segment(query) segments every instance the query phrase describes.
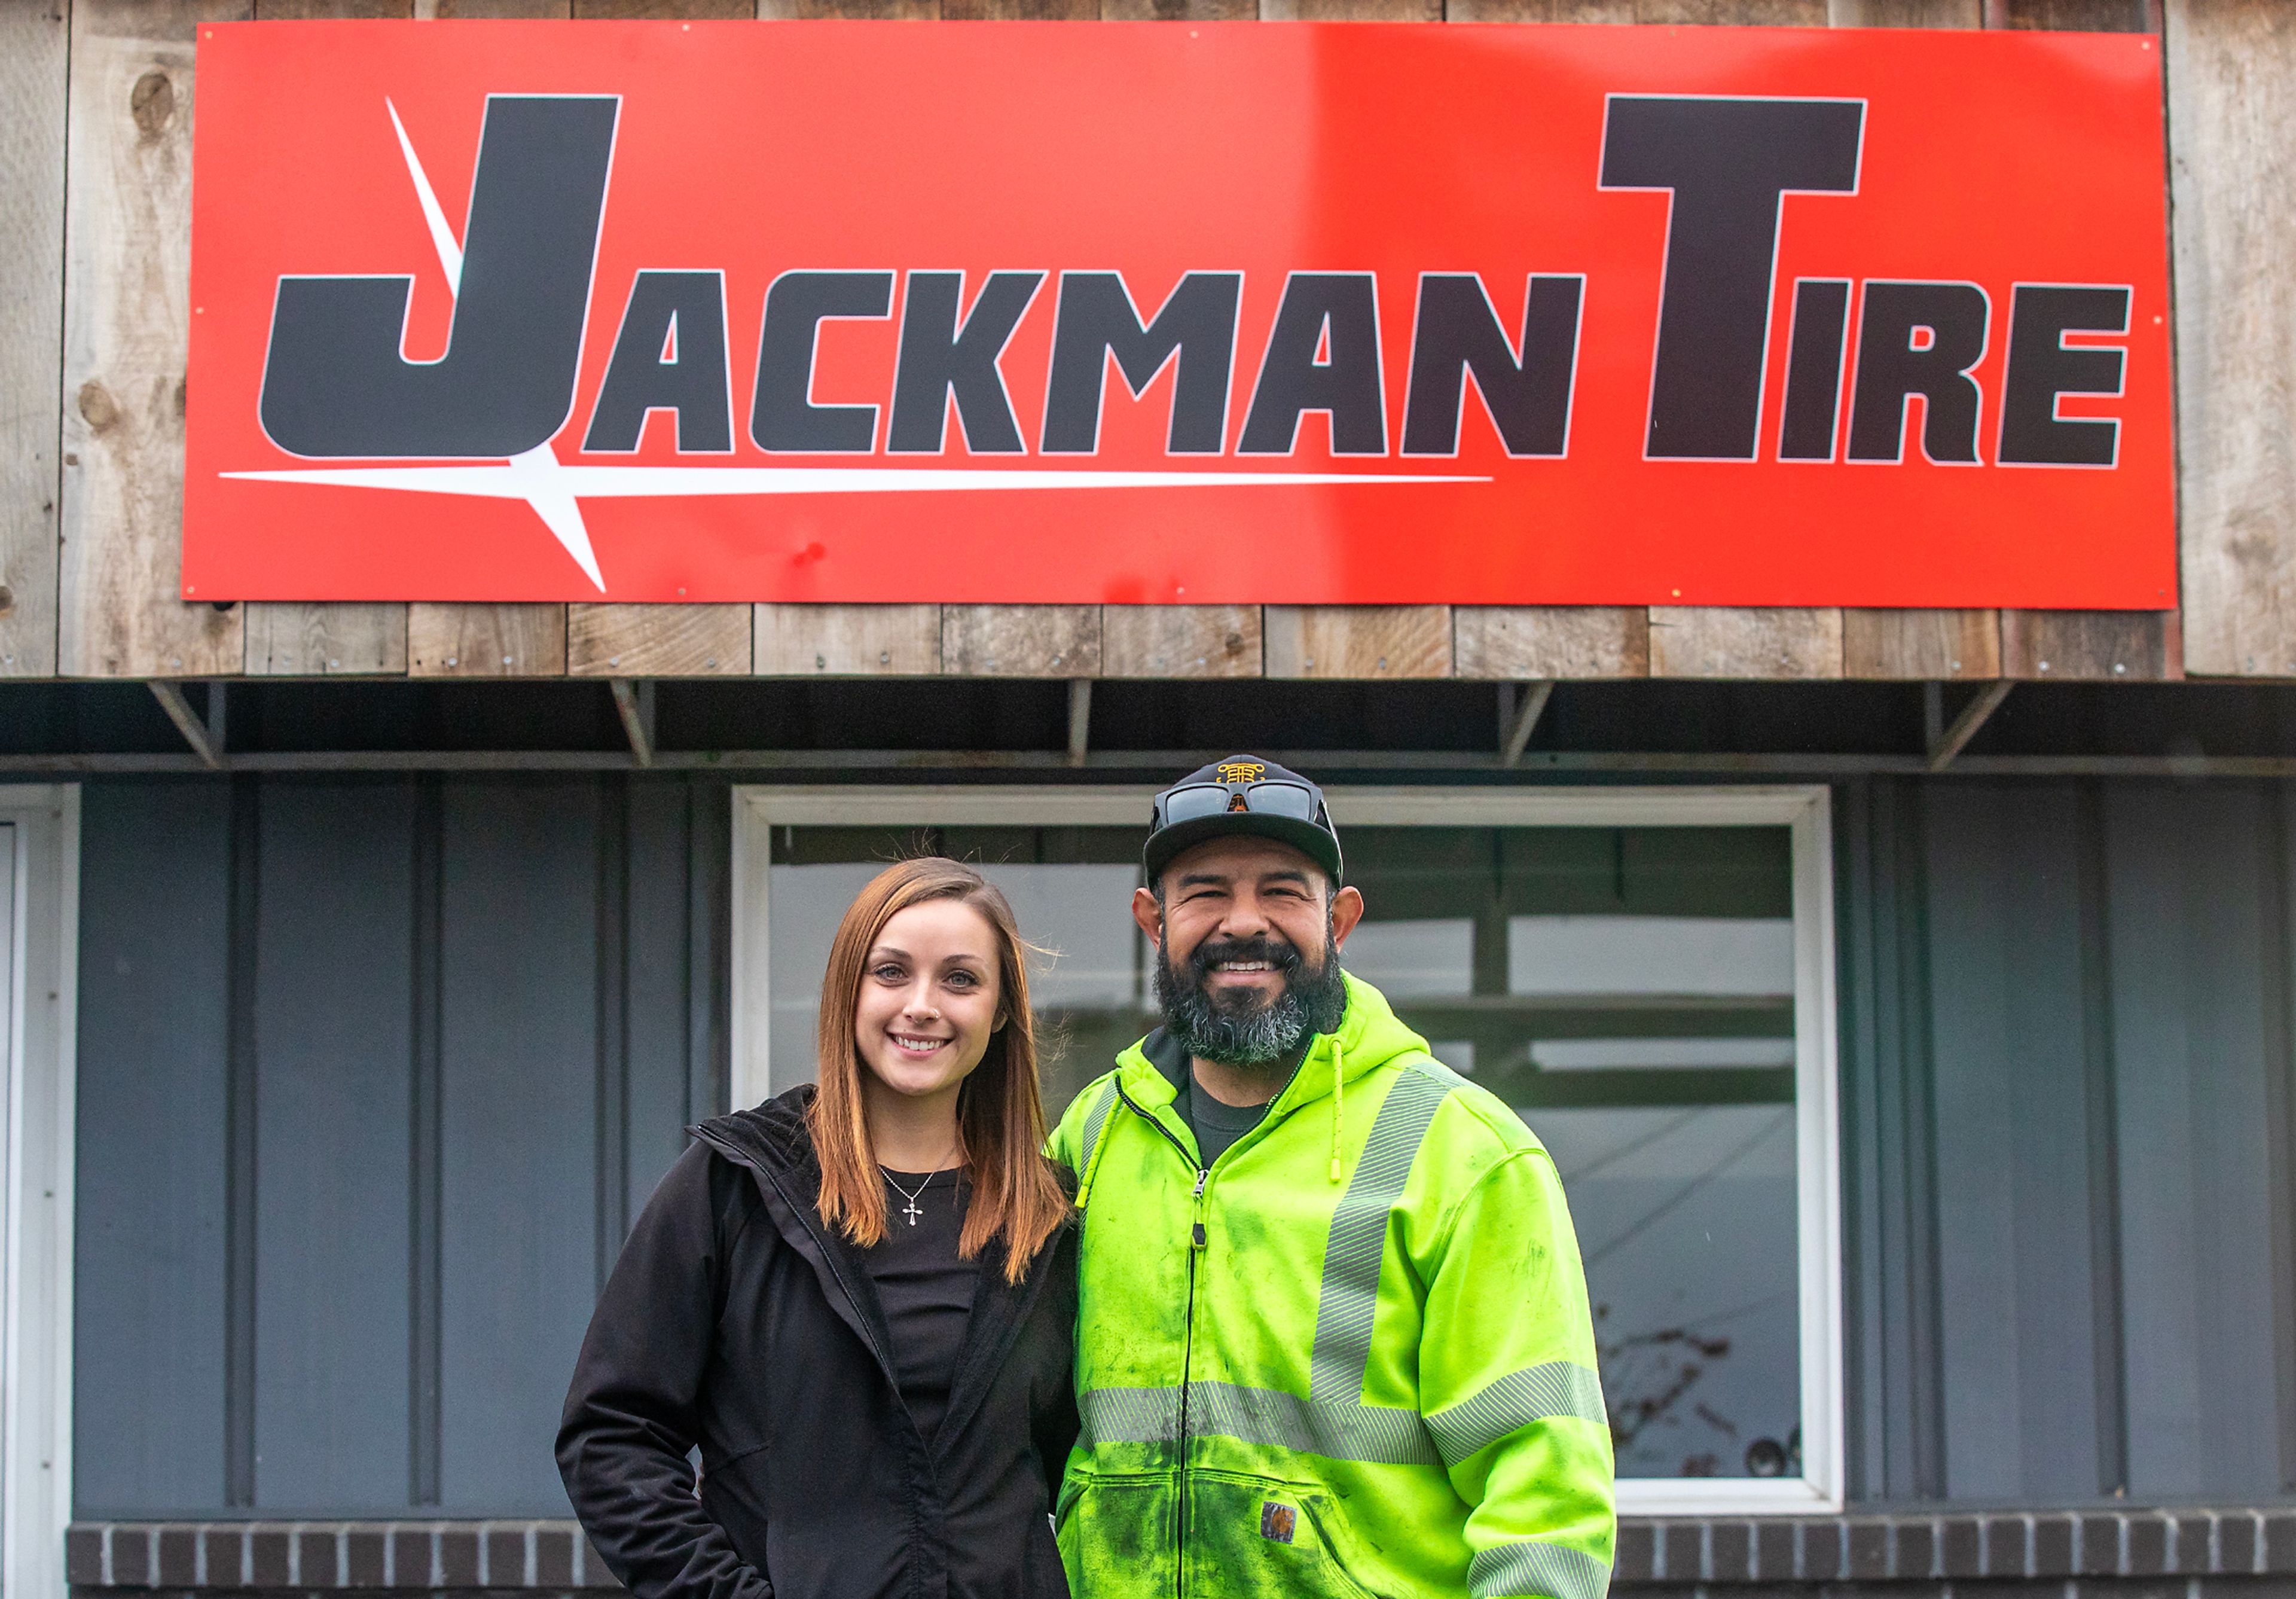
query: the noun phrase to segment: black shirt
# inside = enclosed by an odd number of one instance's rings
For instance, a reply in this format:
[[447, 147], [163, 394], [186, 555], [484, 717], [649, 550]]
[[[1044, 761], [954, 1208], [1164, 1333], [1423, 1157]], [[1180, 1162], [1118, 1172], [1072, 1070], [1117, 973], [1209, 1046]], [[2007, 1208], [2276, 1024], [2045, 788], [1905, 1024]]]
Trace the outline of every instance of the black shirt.
[[[863, 1251], [889, 1324], [900, 1396], [930, 1442], [943, 1417], [974, 1301], [980, 1260], [961, 1260], [957, 1251], [971, 1191], [956, 1168], [924, 1175], [888, 1170], [887, 1230], [882, 1242]], [[916, 1194], [914, 1224], [908, 1213], [910, 1193]]]
[[1261, 1122], [1272, 1101], [1251, 1105], [1235, 1106], [1221, 1102], [1195, 1081], [1192, 1066], [1177, 1107], [1189, 1123], [1198, 1144], [1203, 1166], [1208, 1168], [1225, 1152]]

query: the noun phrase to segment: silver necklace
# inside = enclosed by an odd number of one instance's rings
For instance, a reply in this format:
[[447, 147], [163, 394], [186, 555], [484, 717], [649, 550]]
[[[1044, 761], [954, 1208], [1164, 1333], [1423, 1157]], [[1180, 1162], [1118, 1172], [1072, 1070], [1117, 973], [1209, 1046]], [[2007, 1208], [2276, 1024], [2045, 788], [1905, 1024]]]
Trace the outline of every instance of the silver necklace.
[[890, 1171], [881, 1165], [881, 1172], [887, 1183], [904, 1197], [907, 1201], [902, 1212], [907, 1218], [907, 1225], [914, 1228], [922, 1213], [918, 1206], [918, 1201], [933, 1176], [938, 1175], [938, 1169], [928, 1173], [914, 1193], [904, 1188], [891, 1177]]

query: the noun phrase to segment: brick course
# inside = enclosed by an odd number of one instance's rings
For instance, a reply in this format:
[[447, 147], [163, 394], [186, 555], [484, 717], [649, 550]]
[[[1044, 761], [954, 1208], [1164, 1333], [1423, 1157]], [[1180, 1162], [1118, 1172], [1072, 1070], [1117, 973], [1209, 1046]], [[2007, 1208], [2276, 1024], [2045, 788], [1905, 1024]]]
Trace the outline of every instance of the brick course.
[[[1786, 1588], [1867, 1599], [2296, 1599], [2296, 1510], [2276, 1507], [1761, 1518], [1629, 1518], [1621, 1523], [1613, 1588], [1645, 1599], [1749, 1599]], [[67, 1533], [67, 1573], [75, 1594], [102, 1599], [129, 1594], [167, 1599], [228, 1590], [274, 1599], [308, 1599], [355, 1590], [372, 1599], [395, 1595], [580, 1598], [618, 1587], [573, 1521], [77, 1523]]]

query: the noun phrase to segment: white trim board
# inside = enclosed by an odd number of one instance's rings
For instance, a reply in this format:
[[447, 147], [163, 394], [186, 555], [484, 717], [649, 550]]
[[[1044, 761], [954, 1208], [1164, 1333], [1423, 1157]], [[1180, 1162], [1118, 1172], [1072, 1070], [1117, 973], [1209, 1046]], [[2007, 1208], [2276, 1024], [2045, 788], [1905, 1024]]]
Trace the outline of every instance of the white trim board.
[[[1837, 1043], [1830, 791], [1824, 784], [1742, 786], [1330, 787], [1325, 795], [1344, 837], [1347, 826], [1785, 826], [1790, 828], [1795, 931], [1796, 1103], [1803, 1475], [1792, 1479], [1623, 1479], [1617, 1485], [1621, 1513], [1651, 1515], [1821, 1513], [1840, 1511], [1845, 1501]], [[1130, 786], [737, 786], [733, 790], [732, 1092], [735, 1105], [754, 1104], [767, 1095], [771, 993], [767, 932], [772, 826], [1146, 826], [1152, 788]]]
[[13, 902], [0, 912], [11, 917], [14, 958], [3, 976], [10, 985], [6, 1144], [4, 1306], [0, 1306], [0, 1351], [5, 1351], [0, 1404], [0, 1585], [12, 1599], [62, 1599], [65, 1595], [64, 1534], [71, 1512], [74, 1141], [79, 792], [76, 785], [0, 785], [0, 822], [12, 848]]

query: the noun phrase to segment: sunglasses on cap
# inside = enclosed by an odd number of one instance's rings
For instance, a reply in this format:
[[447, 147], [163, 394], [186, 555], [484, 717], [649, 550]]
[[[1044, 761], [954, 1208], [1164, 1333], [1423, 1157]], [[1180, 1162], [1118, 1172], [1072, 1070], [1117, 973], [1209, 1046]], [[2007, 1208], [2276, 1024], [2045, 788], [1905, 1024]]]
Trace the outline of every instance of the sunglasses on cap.
[[1283, 817], [1316, 824], [1322, 806], [1315, 791], [1300, 783], [1277, 779], [1231, 785], [1212, 783], [1194, 784], [1172, 789], [1155, 797], [1153, 827], [1157, 829], [1221, 814], [1243, 813]]

